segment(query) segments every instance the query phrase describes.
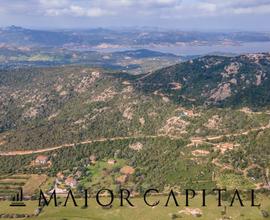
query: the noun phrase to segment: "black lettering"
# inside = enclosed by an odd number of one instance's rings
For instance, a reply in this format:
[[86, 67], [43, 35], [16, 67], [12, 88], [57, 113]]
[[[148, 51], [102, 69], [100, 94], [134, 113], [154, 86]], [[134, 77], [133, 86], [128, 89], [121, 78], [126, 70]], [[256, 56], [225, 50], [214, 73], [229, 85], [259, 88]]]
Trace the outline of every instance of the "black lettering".
[[165, 207], [167, 207], [171, 197], [171, 195], [174, 201], [176, 206], [178, 207], [179, 205], [176, 198], [173, 190], [171, 190], [168, 197], [167, 201], [165, 205]]
[[[194, 190], [192, 189], [186, 189], [186, 206], [189, 206], [189, 199], [193, 199], [194, 198], [196, 194]], [[190, 198], [189, 196], [189, 192], [192, 192], [192, 196]]]
[[78, 206], [75, 199], [73, 194], [72, 191], [73, 190], [69, 190], [67, 197], [64, 204], [64, 207], [66, 207], [69, 197], [69, 195], [72, 199], [74, 206], [78, 207], [76, 206]]
[[[40, 191], [39, 202], [39, 206], [49, 206], [50, 203], [53, 197], [54, 201], [54, 204], [56, 208], [57, 206], [57, 202], [55, 189], [53, 192], [50, 197], [49, 201], [48, 202], [43, 192], [42, 191], [41, 189]], [[44, 203], [41, 202], [43, 201]]]
[[202, 207], [206, 207], [206, 191], [204, 188], [202, 191]]
[[[123, 204], [123, 200], [126, 200], [129, 205], [133, 207], [134, 206], [130, 201], [129, 199], [130, 195], [130, 191], [126, 189], [121, 189], [120, 192], [120, 206], [124, 206]], [[126, 197], [125, 195], [126, 193]]]
[[256, 200], [255, 195], [255, 190], [251, 190], [251, 206], [254, 207], [259, 207], [262, 205], [260, 204], [255, 204], [255, 198]]
[[244, 206], [244, 205], [241, 198], [239, 191], [236, 189], [233, 196], [230, 206], [232, 207], [236, 197], [237, 197], [239, 202], [242, 207]]
[[150, 194], [151, 191], [157, 193], [159, 193], [158, 190], [154, 189], [148, 189], [144, 194], [144, 200], [145, 204], [151, 207], [157, 206], [160, 202], [161, 201], [157, 201], [153, 204], [149, 204], [146, 198], [148, 194]]
[[217, 192], [216, 191], [218, 192], [218, 205], [219, 207], [222, 206], [222, 194], [220, 193], [225, 192], [226, 192], [226, 189], [213, 189], [213, 192]]
[[[114, 200], [114, 196], [112, 191], [108, 189], [101, 189], [97, 194], [96, 196], [96, 200], [99, 205], [103, 207], [106, 207], [112, 205], [112, 204]], [[105, 191], [109, 192], [111, 198], [110, 203], [106, 204], [102, 204], [100, 201], [100, 200], [99, 196], [100, 198], [100, 193], [104, 192]]]
[[85, 201], [84, 207], [88, 207], [88, 190], [86, 190], [88, 189], [84, 190], [85, 198], [84, 197]]

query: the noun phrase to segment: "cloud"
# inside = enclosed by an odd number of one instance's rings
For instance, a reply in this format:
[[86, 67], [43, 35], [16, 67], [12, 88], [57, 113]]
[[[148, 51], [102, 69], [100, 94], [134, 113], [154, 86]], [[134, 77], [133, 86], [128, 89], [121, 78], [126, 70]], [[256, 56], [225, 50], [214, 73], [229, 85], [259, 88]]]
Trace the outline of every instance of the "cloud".
[[65, 6], [69, 4], [70, 2], [67, 0], [39, 0], [39, 4], [40, 3], [42, 7], [49, 8], [60, 8]]
[[94, 17], [98, 17], [106, 15], [112, 15], [113, 13], [109, 11], [104, 10], [98, 7], [94, 7], [87, 9], [81, 7], [76, 5], [71, 5], [68, 11], [68, 13], [73, 15], [76, 16], [81, 16]]
[[102, 0], [98, 1], [103, 3], [101, 4], [110, 5], [108, 6], [126, 7], [136, 7], [140, 8], [142, 7], [146, 7], [150, 8], [151, 7], [154, 9], [160, 7], [172, 7], [181, 3], [183, 1], [181, 0], [135, 0], [115, 0], [111, 1], [107, 0]]
[[36, 9], [35, 4], [36, 2], [33, 0], [28, 0], [25, 2], [24, 2], [17, 0], [13, 0], [11, 4], [11, 2], [6, 0], [2, 0], [0, 4], [1, 11], [5, 13], [24, 13], [30, 11], [34, 12], [33, 11], [33, 9]]
[[153, 13], [158, 14], [160, 10], [172, 8], [176, 7], [181, 4], [182, 0], [120, 0], [93, 0], [89, 1], [81, 0], [76, 1], [68, 0], [39, 0], [40, 8], [44, 11], [45, 15], [52, 16], [58, 16], [65, 15], [87, 17], [91, 17], [108, 16], [126, 14], [131, 15], [135, 15], [140, 12], [144, 10], [148, 10], [149, 14]]
[[216, 12], [217, 10], [217, 5], [212, 3], [198, 3], [197, 8], [197, 9], [208, 12]]
[[23, 2], [18, 0], [13, 0], [12, 4], [7, 0], [1, 0], [1, 11], [6, 11], [19, 13], [19, 12], [23, 13], [27, 12], [34, 13], [39, 13], [48, 16], [59, 16], [82, 17], [100, 17], [117, 16], [121, 17], [125, 16], [134, 17], [142, 15], [151, 17], [155, 16], [159, 19], [166, 18], [176, 19], [178, 18], [203, 17], [228, 15], [259, 14], [263, 14], [270, 13], [270, 0], [75, 0], [40, 0], [36, 1], [32, 0], [24, 0]]
[[[8, 23], [3, 21], [10, 18], [9, 24], [13, 20], [20, 20], [20, 18], [25, 18], [25, 23], [32, 22], [33, 18], [42, 20], [47, 26], [46, 21], [57, 21], [62, 24], [66, 22], [76, 26], [79, 18], [82, 22], [81, 25], [89, 24], [91, 21], [94, 26], [100, 24], [105, 26], [110, 24], [119, 26], [146, 25], [155, 26], [164, 25], [189, 25], [190, 21], [195, 23], [199, 26], [203, 21], [217, 23], [221, 21], [225, 22], [228, 21], [228, 26], [232, 26], [237, 22], [241, 23], [254, 22], [255, 17], [261, 21], [268, 20], [261, 17], [270, 18], [270, 0], [23, 0], [0, 0], [0, 23]], [[48, 24], [53, 26], [55, 24]]]
[[215, 15], [220, 15], [225, 14], [229, 15], [230, 14], [248, 14], [252, 13], [257, 14], [270, 13], [270, 0], [220, 0], [201, 0], [206, 4], [211, 4], [215, 5], [217, 14]]
[[252, 7], [245, 7], [233, 9], [233, 13], [236, 14], [264, 14], [270, 13], [270, 4], [266, 5], [264, 5]]
[[[85, 4], [86, 1], [81, 1], [61, 0], [40, 0], [40, 5], [41, 11], [46, 14], [44, 15], [51, 16], [64, 16], [85, 17], [98, 17], [112, 15], [115, 13], [97, 6], [94, 4]], [[74, 5], [73, 2], [77, 2]], [[94, 1], [91, 2], [94, 3]]]

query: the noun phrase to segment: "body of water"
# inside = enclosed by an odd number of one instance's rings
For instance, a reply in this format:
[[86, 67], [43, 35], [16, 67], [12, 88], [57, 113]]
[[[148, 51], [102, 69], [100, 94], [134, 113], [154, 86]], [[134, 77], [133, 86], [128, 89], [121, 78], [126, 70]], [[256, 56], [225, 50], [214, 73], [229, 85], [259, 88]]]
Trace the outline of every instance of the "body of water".
[[114, 48], [98, 49], [94, 49], [101, 52], [113, 52], [130, 50], [145, 49], [153, 50], [168, 53], [172, 53], [178, 55], [201, 55], [218, 52], [219, 53], [231, 53], [238, 54], [251, 53], [266, 52], [270, 52], [270, 42], [250, 42], [246, 43], [242, 43], [238, 45], [205, 45], [201, 46], [197, 45], [184, 45], [166, 46], [162, 45], [148, 46], [147, 45], [139, 47], [122, 47]]

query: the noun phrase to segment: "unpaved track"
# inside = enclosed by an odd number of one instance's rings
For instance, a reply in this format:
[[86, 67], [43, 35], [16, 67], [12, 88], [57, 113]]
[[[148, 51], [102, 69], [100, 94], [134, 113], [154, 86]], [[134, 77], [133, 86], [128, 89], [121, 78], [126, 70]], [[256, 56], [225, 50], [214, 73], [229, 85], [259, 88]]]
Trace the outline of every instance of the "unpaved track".
[[[88, 140], [80, 142], [75, 143], [65, 144], [49, 148], [40, 149], [34, 150], [23, 150], [4, 152], [0, 152], [0, 156], [7, 156], [26, 155], [35, 154], [48, 152], [56, 150], [63, 148], [71, 147], [75, 147], [77, 145], [84, 145], [93, 143], [110, 141], [123, 140], [133, 139], [142, 138], [151, 138], [164, 137], [168, 137], [170, 136], [160, 135], [150, 135], [148, 136], [138, 136], [120, 137], [108, 138], [104, 138], [93, 140]], [[175, 137], [169, 137], [172, 138], [176, 139]], [[181, 139], [180, 137], [177, 139]]]
[[244, 131], [237, 133], [233, 133], [221, 135], [215, 136], [198, 137], [195, 137], [191, 138], [191, 141], [195, 141], [199, 142], [197, 141], [205, 142], [213, 140], [217, 140], [222, 138], [225, 137], [239, 137], [237, 136], [247, 135], [251, 132], [263, 130], [268, 129], [270, 128], [270, 122], [265, 126], [260, 127], [256, 128], [253, 128], [246, 131]]
[[[18, 151], [0, 152], [0, 156], [7, 156], [26, 155], [35, 154], [48, 152], [68, 147], [74, 147], [77, 145], [84, 145], [93, 143], [110, 141], [123, 140], [133, 139], [142, 138], [150, 138], [167, 137], [173, 139], [182, 139], [182, 137], [178, 137], [165, 135], [148, 135], [146, 136], [134, 136], [122, 137], [104, 138], [93, 140], [88, 140], [76, 143], [65, 144], [49, 148], [40, 149], [36, 150], [26, 150]], [[192, 137], [190, 138], [191, 142], [194, 142], [194, 140], [204, 142], [215, 140], [219, 139], [223, 137], [230, 137], [234, 136], [235, 137], [248, 134], [251, 132], [255, 131], [264, 130], [270, 128], [270, 121], [268, 125], [257, 128], [253, 128], [247, 131], [245, 131], [238, 133], [234, 133], [215, 136], [199, 137]]]

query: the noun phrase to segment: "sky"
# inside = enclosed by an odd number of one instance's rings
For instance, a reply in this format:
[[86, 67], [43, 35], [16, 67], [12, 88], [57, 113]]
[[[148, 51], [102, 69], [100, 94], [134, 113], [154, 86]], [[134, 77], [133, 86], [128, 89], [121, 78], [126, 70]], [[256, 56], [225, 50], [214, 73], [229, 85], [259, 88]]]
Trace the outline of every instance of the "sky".
[[188, 30], [231, 30], [270, 31], [270, 0], [0, 0], [0, 27], [13, 25], [31, 28], [48, 29], [71, 28], [87, 28], [104, 27], [108, 28], [131, 27], [149, 27], [170, 28]]

